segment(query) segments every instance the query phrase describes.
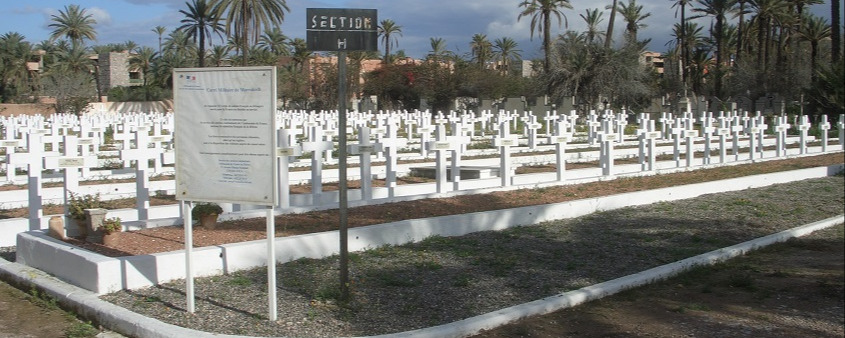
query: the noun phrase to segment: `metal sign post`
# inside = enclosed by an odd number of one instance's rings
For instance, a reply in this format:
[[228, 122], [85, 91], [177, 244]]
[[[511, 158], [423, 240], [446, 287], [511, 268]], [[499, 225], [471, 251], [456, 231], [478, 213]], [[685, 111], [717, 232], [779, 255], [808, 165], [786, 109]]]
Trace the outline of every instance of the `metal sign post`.
[[340, 278], [341, 300], [349, 300], [348, 247], [348, 230], [347, 159], [347, 138], [346, 65], [347, 51], [377, 51], [377, 11], [373, 9], [347, 9], [307, 8], [306, 12], [307, 20], [307, 45], [309, 50], [316, 51], [333, 51], [338, 52], [338, 94], [339, 166], [339, 226]]

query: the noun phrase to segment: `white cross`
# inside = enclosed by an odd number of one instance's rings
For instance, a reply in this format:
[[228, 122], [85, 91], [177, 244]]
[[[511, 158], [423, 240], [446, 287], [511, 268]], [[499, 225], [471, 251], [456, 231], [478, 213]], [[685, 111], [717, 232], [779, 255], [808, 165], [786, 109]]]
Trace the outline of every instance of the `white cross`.
[[808, 132], [811, 126], [808, 115], [801, 115], [800, 118], [800, 123], [798, 124], [799, 134], [799, 140], [800, 154], [805, 154], [807, 150], [806, 146], [807, 140]]
[[284, 209], [290, 207], [290, 189], [289, 168], [291, 156], [293, 157], [301, 155], [301, 147], [290, 140], [289, 130], [280, 128], [277, 132], [277, 145], [276, 152], [278, 172], [278, 186], [279, 200], [278, 207]]
[[[654, 168], [655, 158], [655, 149], [656, 139], [661, 138], [661, 131], [655, 131], [655, 121], [648, 119], [646, 128], [642, 129], [640, 136], [640, 156], [641, 170], [645, 171], [646, 170], [650, 171], [656, 169]], [[648, 159], [645, 158], [645, 152], [648, 152]]]
[[441, 193], [446, 192], [447, 175], [446, 164], [446, 156], [445, 152], [450, 151], [453, 153], [452, 166], [452, 175], [454, 178], [456, 171], [459, 180], [460, 174], [459, 175], [460, 169], [455, 165], [456, 161], [455, 158], [459, 156], [458, 152], [460, 151], [461, 145], [460, 140], [452, 136], [447, 137], [445, 131], [445, 126], [442, 124], [438, 124], [435, 129], [436, 137], [434, 141], [428, 142], [426, 146], [432, 151], [436, 151], [436, 177], [437, 193]]
[[549, 143], [555, 144], [556, 152], [556, 179], [563, 182], [566, 163], [565, 158], [565, 154], [566, 144], [571, 141], [572, 135], [569, 130], [570, 124], [565, 117], [564, 119], [555, 123], [555, 135], [549, 138]]
[[780, 116], [776, 118], [775, 132], [776, 134], [776, 156], [781, 157], [786, 155], [786, 145], [787, 131], [791, 126], [788, 122], [788, 118], [785, 116]]
[[499, 134], [493, 138], [493, 146], [499, 148], [500, 152], [500, 170], [501, 186], [506, 187], [511, 185], [510, 162], [510, 147], [518, 146], [518, 138], [514, 135], [510, 135], [509, 130], [508, 122], [500, 122]]
[[322, 132], [322, 128], [317, 125], [311, 125], [310, 132], [309, 141], [302, 143], [302, 150], [312, 152], [311, 165], [311, 184], [313, 197], [313, 201], [316, 205], [322, 192], [322, 152], [333, 149], [334, 145], [332, 141], [323, 141]]
[[25, 165], [28, 173], [28, 198], [29, 220], [30, 230], [37, 230], [41, 228], [41, 220], [43, 216], [42, 203], [43, 200], [42, 195], [41, 172], [43, 168], [43, 158], [46, 156], [57, 156], [58, 152], [53, 151], [49, 152], [44, 152], [44, 145], [41, 141], [42, 133], [31, 133], [26, 135], [27, 143], [27, 152], [23, 153], [19, 152], [6, 155], [6, 163], [10, 164], [12, 168]]
[[149, 127], [145, 126], [136, 127], [135, 138], [136, 149], [124, 149], [120, 151], [120, 157], [125, 163], [136, 162], [136, 208], [138, 212], [138, 220], [147, 220], [150, 205], [149, 180], [149, 176], [147, 172], [149, 167], [148, 160], [160, 158], [161, 154], [160, 149], [148, 148], [149, 144]]
[[845, 151], [845, 114], [841, 114], [837, 123], [838, 129], [839, 131], [838, 136], [838, 140], [839, 144], [843, 151], [844, 149]]
[[398, 149], [405, 147], [407, 144], [407, 139], [397, 137], [397, 132], [398, 126], [392, 119], [388, 119], [386, 128], [387, 130], [387, 136], [382, 138], [380, 141], [382, 145], [386, 150], [385, 154], [386, 160], [386, 177], [385, 182], [388, 192], [389, 197], [394, 197], [396, 185], [396, 172], [398, 153]]
[[79, 186], [79, 178], [80, 176], [79, 169], [96, 167], [98, 164], [97, 156], [89, 155], [84, 155], [80, 156], [78, 148], [78, 137], [65, 135], [62, 142], [64, 149], [62, 156], [52, 156], [44, 157], [44, 169], [54, 169], [52, 170], [63, 169], [63, 200], [65, 223], [67, 225], [67, 220], [66, 216], [69, 215], [68, 205], [69, 197], [69, 193], [77, 190]]
[[610, 119], [606, 119], [603, 123], [603, 133], [598, 135], [600, 144], [600, 166], [602, 170], [602, 175], [607, 176], [612, 175], [614, 161], [613, 154], [613, 145], [618, 139], [618, 134], [613, 131], [613, 124]]
[[695, 130], [691, 119], [687, 119], [687, 127], [683, 131], [683, 137], [685, 138], [686, 152], [686, 166], [691, 167], [693, 163], [694, 159], [694, 143], [695, 139], [699, 137], [699, 131]]
[[360, 155], [361, 192], [363, 200], [367, 201], [372, 199], [372, 181], [371, 158], [371, 154], [382, 151], [382, 143], [373, 143], [370, 139], [370, 128], [366, 126], [359, 127], [358, 140], [357, 144], [348, 145], [348, 152], [353, 155]]
[[826, 113], [820, 117], [819, 127], [822, 140], [822, 152], [827, 152], [828, 144], [828, 130], [830, 130], [831, 126], [829, 122]]
[[536, 122], [536, 115], [530, 115], [527, 122], [524, 124], [527, 130], [529, 143], [528, 144], [529, 148], [533, 150], [536, 148], [538, 135], [538, 130], [543, 127], [541, 124]]
[[[20, 140], [12, 139], [8, 139], [0, 141], [0, 147], [5, 148], [5, 153], [7, 156], [16, 152], [16, 148], [21, 146]], [[4, 164], [6, 171], [7, 182], [12, 183], [14, 182], [15, 173], [17, 169], [15, 165], [10, 164], [7, 159]], [[9, 135], [7, 132], [7, 136]]]

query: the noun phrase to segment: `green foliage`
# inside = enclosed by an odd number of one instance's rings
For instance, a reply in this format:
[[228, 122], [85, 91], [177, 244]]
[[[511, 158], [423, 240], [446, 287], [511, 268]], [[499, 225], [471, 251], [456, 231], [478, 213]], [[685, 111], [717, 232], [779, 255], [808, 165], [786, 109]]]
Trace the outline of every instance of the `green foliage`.
[[818, 110], [828, 114], [828, 116], [845, 113], [845, 63], [841, 60], [827, 67], [822, 67], [818, 70], [814, 85], [809, 88], [809, 98], [812, 103]]
[[609, 101], [612, 107], [627, 107], [634, 110], [640, 110], [649, 105], [651, 97], [657, 92], [657, 78], [652, 69], [639, 63], [639, 55], [642, 50], [642, 45], [638, 43], [628, 44], [618, 49], [606, 48], [597, 43], [591, 43], [580, 34], [566, 34], [552, 51], [552, 67], [543, 77], [554, 100], [558, 102], [571, 96], [575, 96], [594, 107], [601, 102], [603, 97]]
[[149, 85], [147, 86], [132, 86], [126, 87], [120, 86], [111, 88], [108, 93], [109, 100], [113, 102], [133, 102], [154, 101], [158, 101], [172, 98], [172, 91], [155, 86]]
[[200, 202], [195, 205], [192, 209], [192, 218], [197, 219], [204, 215], [220, 215], [223, 211], [221, 207], [218, 204], [210, 202]]
[[89, 322], [75, 321], [72, 325], [65, 330], [65, 338], [86, 338], [95, 337], [101, 332], [96, 328]]
[[122, 220], [118, 217], [111, 218], [105, 219], [101, 228], [106, 234], [109, 234], [117, 232], [121, 232], [123, 230], [121, 221]]
[[78, 221], [83, 221], [86, 217], [84, 213], [85, 209], [103, 208], [104, 204], [100, 198], [100, 194], [98, 193], [93, 195], [89, 194], [83, 195], [81, 196], [72, 192], [69, 192], [68, 205], [68, 213], [71, 218]]

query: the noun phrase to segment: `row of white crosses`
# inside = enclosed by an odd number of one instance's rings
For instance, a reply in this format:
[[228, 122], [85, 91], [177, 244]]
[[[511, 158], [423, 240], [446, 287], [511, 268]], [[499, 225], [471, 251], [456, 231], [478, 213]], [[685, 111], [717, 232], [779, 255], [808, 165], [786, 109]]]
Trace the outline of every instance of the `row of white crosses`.
[[[66, 191], [73, 191], [78, 185], [79, 171], [93, 168], [91, 150], [97, 143], [92, 137], [75, 138], [63, 137], [59, 143], [65, 146], [64, 159], [59, 160], [56, 153], [48, 155], [44, 150], [44, 135], [53, 132], [53, 128], [40, 130], [34, 122], [28, 129], [28, 153], [15, 154], [13, 149], [21, 146], [16, 139], [1, 145], [12, 147], [6, 162], [14, 166], [34, 166], [29, 168], [32, 184], [33, 219], [40, 219], [40, 169], [65, 169]], [[135, 146], [121, 151], [121, 160], [137, 162], [136, 169], [139, 219], [146, 219], [149, 206], [149, 187], [147, 160], [168, 161], [167, 153], [157, 141], [167, 142], [160, 130], [167, 129], [166, 123], [156, 124], [134, 119], [135, 125], [123, 123], [131, 132]], [[469, 141], [467, 134], [472, 130], [461, 123], [467, 119], [456, 119], [442, 115], [436, 122], [437, 136], [435, 141], [429, 141], [424, 148], [439, 153], [438, 168], [444, 168], [438, 175], [438, 192], [449, 191], [445, 172], [446, 150], [452, 159], [452, 190], [460, 190], [460, 156]], [[369, 164], [364, 165], [364, 156], [368, 161], [373, 151], [386, 151], [389, 195], [394, 197], [396, 152], [408, 142], [396, 136], [401, 118], [382, 114], [380, 118], [385, 129], [385, 134], [374, 147], [366, 148], [371, 138], [363, 136], [364, 132], [359, 130], [360, 148], [351, 152], [362, 156], [362, 186], [373, 176], [363, 170], [370, 170]], [[712, 122], [719, 120], [719, 126], [714, 130], [719, 139], [721, 152], [720, 161], [724, 162], [726, 138], [731, 134], [748, 133], [752, 160], [762, 150], [760, 137], [767, 127], [762, 117], [748, 118], [745, 124], [739, 114], [729, 118], [723, 115], [715, 119], [708, 113], [701, 117], [705, 139], [713, 132]], [[494, 138], [494, 145], [501, 150], [501, 174], [503, 187], [513, 184], [509, 157], [512, 147], [519, 145], [518, 137], [510, 134], [508, 124], [513, 121], [512, 114], [500, 114], [499, 135]], [[602, 172], [611, 176], [613, 169], [613, 141], [619, 141], [619, 131], [625, 127], [617, 122], [624, 119], [621, 115], [615, 122], [609, 114], [604, 120], [604, 125], [597, 137], [603, 145], [601, 152]], [[640, 160], [643, 170], [654, 170], [654, 144], [662, 136], [655, 130], [654, 123], [641, 114], [638, 133], [641, 139]], [[549, 144], [555, 144], [557, 149], [558, 179], [562, 179], [565, 166], [563, 158], [566, 143], [571, 139], [572, 124], [567, 116], [559, 115], [555, 123], [555, 135], [549, 139]], [[686, 138], [688, 165], [692, 165], [693, 156], [690, 147], [698, 136], [687, 130], [692, 130], [691, 116], [684, 116], [669, 125], [677, 125], [678, 137]], [[301, 151], [289, 136], [280, 139], [280, 160], [299, 155]], [[786, 153], [783, 144], [786, 130], [791, 127], [782, 116], [775, 121], [775, 131], [778, 139], [779, 156]], [[311, 134], [315, 142], [322, 143], [322, 149], [326, 151], [333, 146], [331, 141], [319, 136], [318, 123]], [[805, 152], [806, 132], [809, 128], [809, 119], [802, 119], [798, 128], [802, 136], [802, 152]], [[826, 131], [830, 128], [825, 117], [820, 122], [820, 129]], [[372, 198], [370, 187], [361, 190], [365, 199]], [[446, 136], [446, 123], [451, 125], [452, 135]], [[43, 164], [27, 159], [45, 157]], [[841, 117], [838, 126], [841, 132], [845, 118]], [[280, 179], [280, 184], [288, 184], [289, 179]], [[709, 161], [709, 151], [705, 151], [705, 161]], [[282, 198], [280, 203], [289, 203], [289, 198]], [[90, 131], [82, 134], [96, 135], [97, 131]], [[284, 194], [290, 189], [280, 189]], [[316, 170], [317, 176], [323, 171]], [[316, 156], [323, 151], [315, 151]], [[312, 182], [322, 182], [321, 178]], [[330, 124], [336, 120], [328, 119]], [[279, 167], [287, 169], [288, 165]]]

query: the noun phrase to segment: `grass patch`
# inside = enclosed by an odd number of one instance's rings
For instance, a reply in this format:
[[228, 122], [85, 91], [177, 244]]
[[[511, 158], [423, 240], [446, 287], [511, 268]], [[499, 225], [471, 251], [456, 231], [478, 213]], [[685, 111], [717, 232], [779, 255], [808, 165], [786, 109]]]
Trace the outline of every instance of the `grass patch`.
[[97, 337], [95, 336], [101, 332], [96, 328], [89, 322], [75, 321], [72, 325], [65, 330], [64, 334], [66, 338], [84, 338]]

